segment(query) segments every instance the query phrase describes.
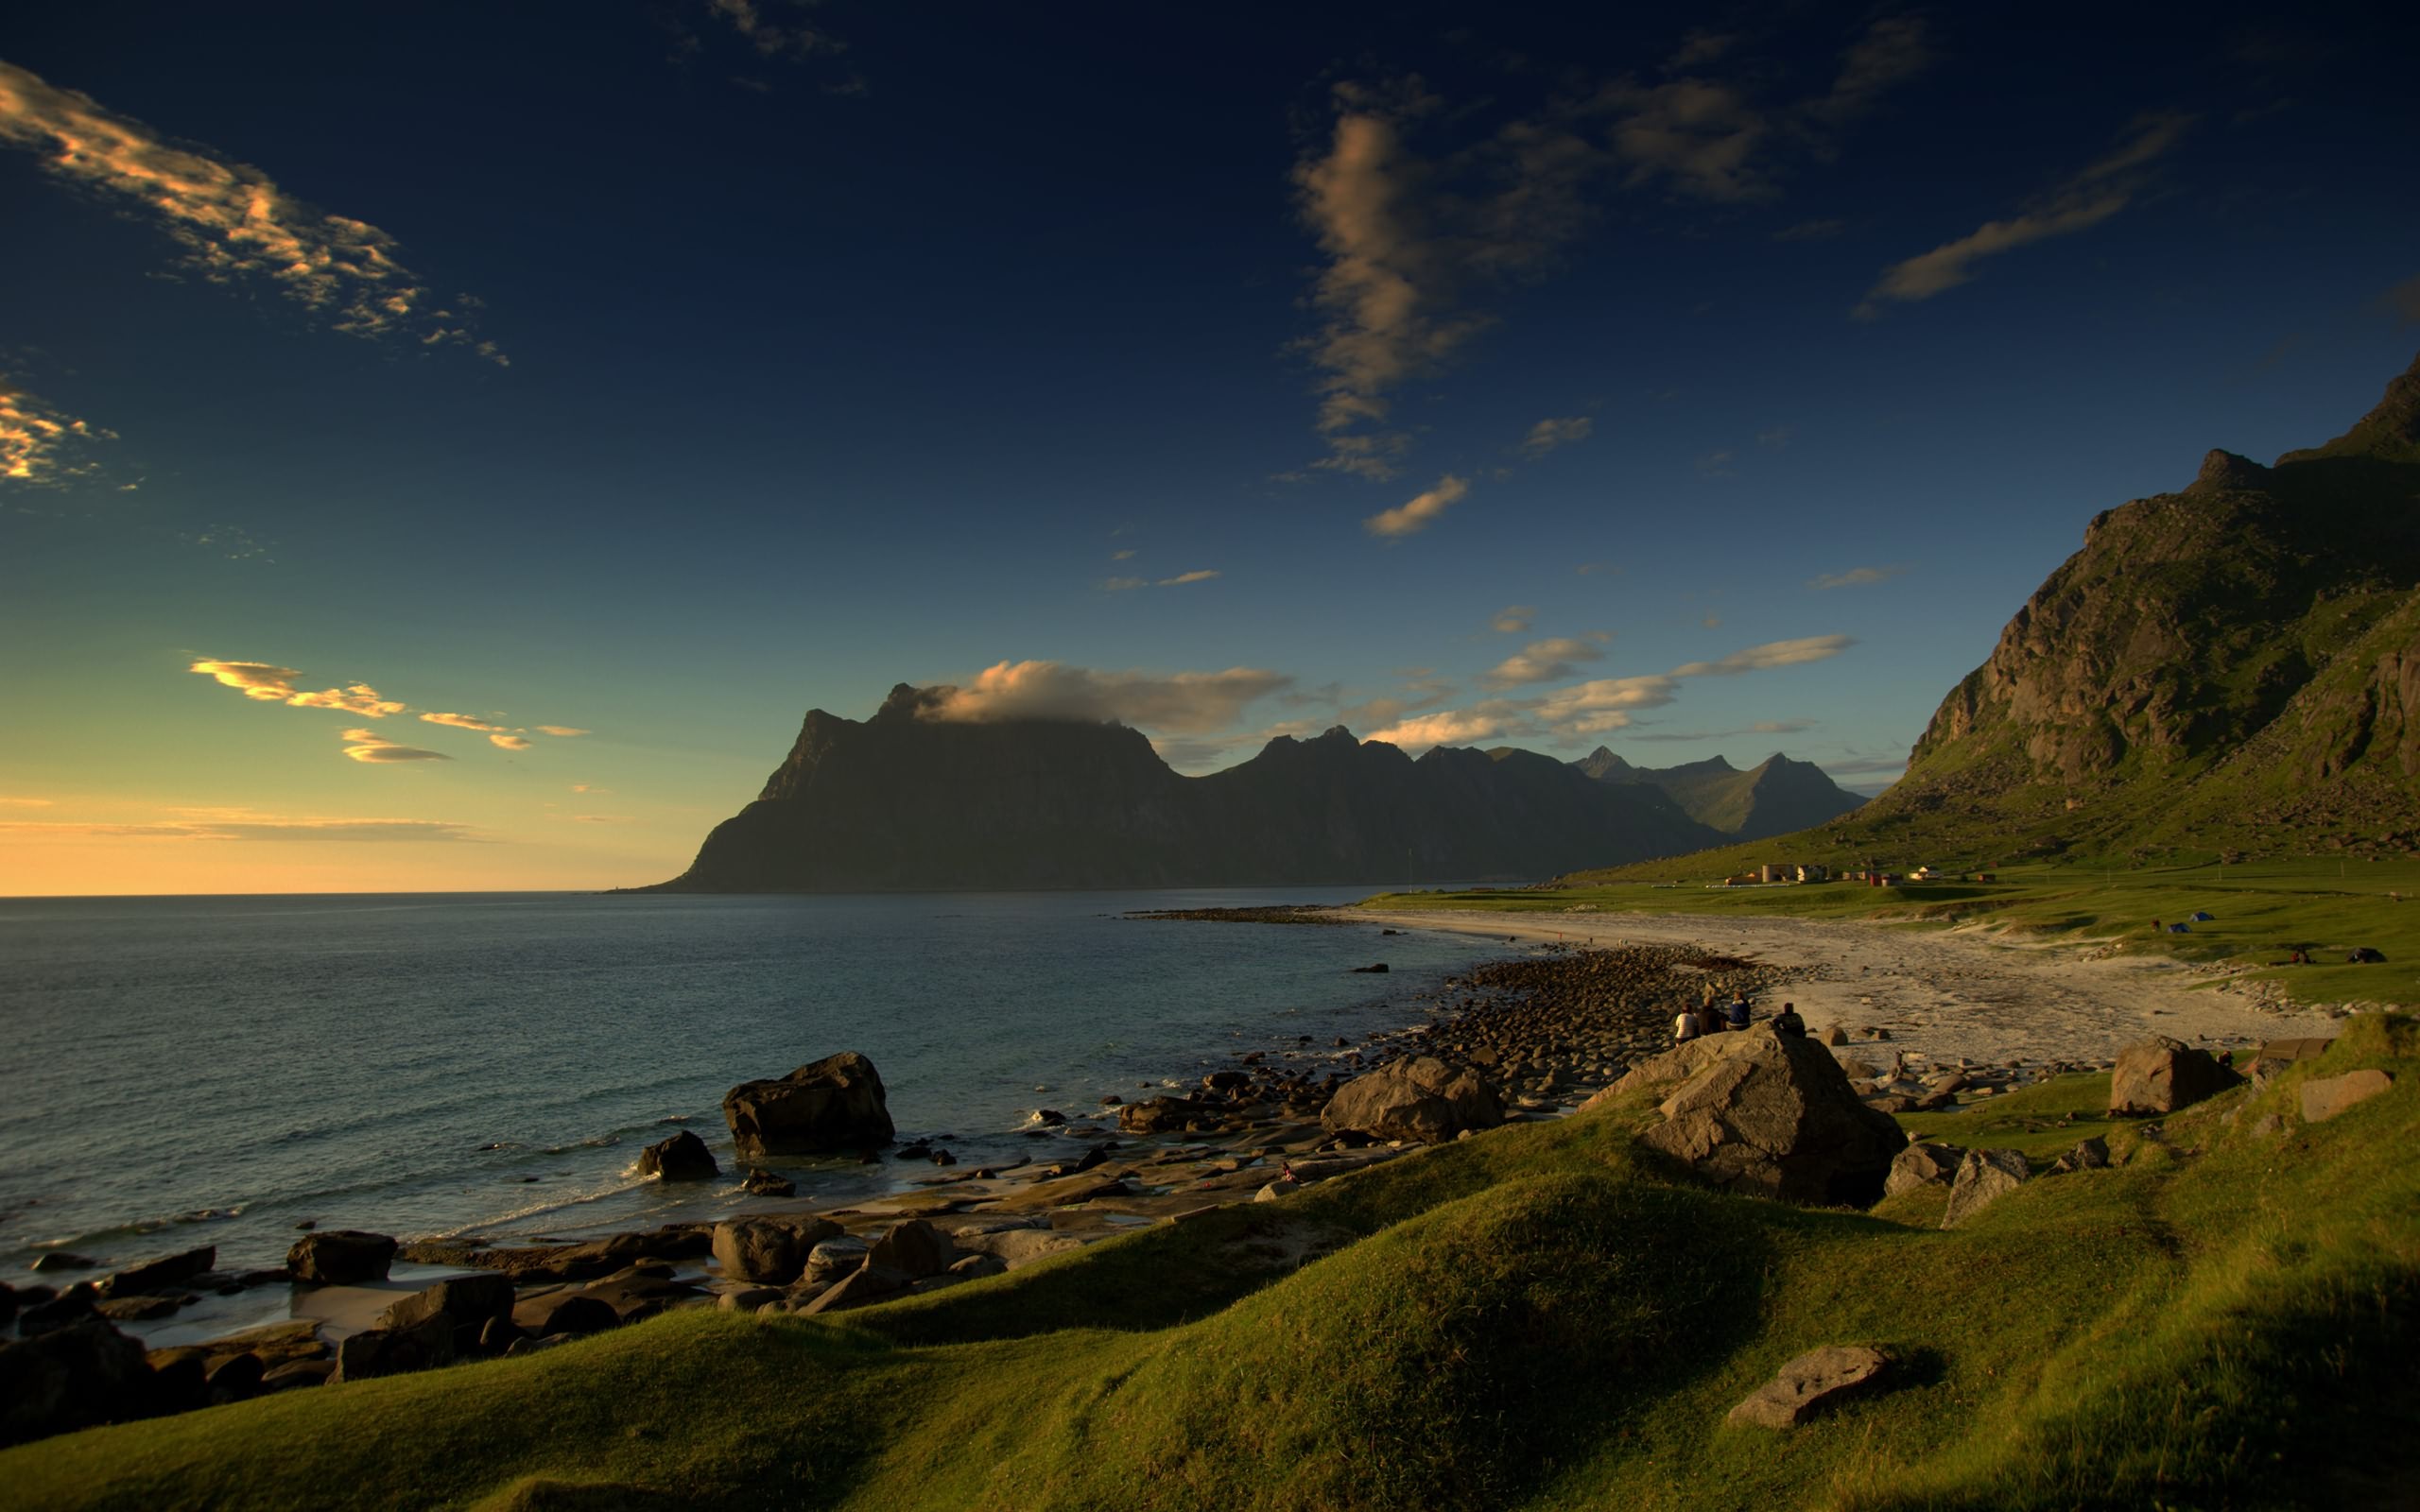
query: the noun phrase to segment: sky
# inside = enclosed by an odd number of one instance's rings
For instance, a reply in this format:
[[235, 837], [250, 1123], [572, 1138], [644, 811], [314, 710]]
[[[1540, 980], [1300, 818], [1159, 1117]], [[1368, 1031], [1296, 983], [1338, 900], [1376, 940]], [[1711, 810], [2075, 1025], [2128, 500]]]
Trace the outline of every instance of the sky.
[[2420, 26], [2404, 8], [1734, 6], [904, 7], [852, 0], [599, 0], [577, 6], [43, 8], [0, 31], [0, 894], [579, 889], [662, 881], [764, 784], [810, 706], [862, 719], [897, 682], [954, 687], [932, 716], [1117, 718], [1193, 774], [1337, 724], [1404, 747], [1517, 745], [1571, 760], [1604, 745], [1641, 765], [1789, 752], [1869, 793], [1893, 781], [1934, 708], [2103, 508], [2185, 485], [2212, 446], [2266, 459], [2342, 432], [2420, 350], [2420, 94], [2409, 87]]

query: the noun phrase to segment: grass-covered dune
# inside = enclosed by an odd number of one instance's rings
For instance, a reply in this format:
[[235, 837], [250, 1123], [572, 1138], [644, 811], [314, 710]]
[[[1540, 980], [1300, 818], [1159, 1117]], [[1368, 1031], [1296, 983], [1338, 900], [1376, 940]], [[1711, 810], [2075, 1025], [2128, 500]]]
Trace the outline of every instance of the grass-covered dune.
[[[1808, 1211], [1708, 1192], [1649, 1163], [1629, 1138], [1652, 1110], [1619, 1101], [1559, 1123], [1512, 1126], [1262, 1203], [1165, 1225], [995, 1279], [831, 1320], [681, 1313], [532, 1357], [315, 1390], [44, 1441], [0, 1453], [0, 1501], [38, 1507], [1544, 1507], [2396, 1506], [2413, 1469], [2420, 1397], [2411, 1366], [2420, 1297], [2420, 1025], [2407, 1016], [2360, 1015], [2326, 1056], [2149, 1127], [2103, 1121], [2106, 1078], [2058, 1079], [1978, 1110], [1916, 1120], [1933, 1137], [2026, 1149], [2039, 1168], [2085, 1135], [2109, 1132], [2119, 1168], [2036, 1177], [1956, 1231], [1939, 1230], [1939, 1188], [1863, 1211]], [[1724, 1411], [1804, 1349], [1848, 1341], [1887, 1345], [1904, 1360], [1903, 1383], [1785, 1435], [1724, 1424]], [[2394, 1089], [2321, 1125], [2299, 1122], [2298, 1083], [2366, 1065], [2392, 1071]]]

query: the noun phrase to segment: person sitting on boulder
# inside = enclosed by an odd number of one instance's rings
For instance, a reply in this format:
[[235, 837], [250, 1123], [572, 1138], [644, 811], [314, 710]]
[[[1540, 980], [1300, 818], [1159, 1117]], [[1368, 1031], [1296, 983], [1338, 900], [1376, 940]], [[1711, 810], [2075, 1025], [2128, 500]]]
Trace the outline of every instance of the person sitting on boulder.
[[1702, 1038], [1723, 1031], [1722, 1014], [1710, 993], [1698, 1008], [1695, 1015], [1697, 1035]]
[[1750, 1025], [1752, 1016], [1750, 1006], [1743, 993], [1736, 994], [1724, 1011], [1725, 1028], [1731, 1031], [1745, 1031]]
[[1772, 1021], [1773, 1028], [1778, 1035], [1803, 1039], [1806, 1033], [1806, 1023], [1794, 1008], [1794, 1004], [1786, 1002], [1777, 1015]]
[[1673, 1040], [1676, 1046], [1698, 1037], [1698, 1010], [1685, 1006], [1677, 1015], [1673, 1022]]

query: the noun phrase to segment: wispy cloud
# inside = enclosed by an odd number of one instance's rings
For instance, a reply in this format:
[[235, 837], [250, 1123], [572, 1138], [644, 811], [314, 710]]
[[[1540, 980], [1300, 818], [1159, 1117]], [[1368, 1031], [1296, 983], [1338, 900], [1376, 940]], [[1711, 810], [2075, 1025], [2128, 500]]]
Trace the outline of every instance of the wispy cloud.
[[1772, 185], [1753, 158], [1772, 125], [1742, 90], [1720, 81], [1686, 76], [1651, 85], [1629, 79], [1607, 88], [1601, 103], [1618, 114], [1611, 138], [1614, 150], [1628, 166], [1627, 183], [1638, 188], [1661, 180], [1695, 198], [1732, 202], [1770, 196]]
[[508, 727], [473, 716], [456, 713], [424, 712], [417, 716], [424, 722], [484, 732], [505, 731]]
[[979, 673], [970, 685], [926, 688], [920, 716], [936, 720], [976, 722], [1026, 719], [1117, 722], [1163, 735], [1205, 735], [1234, 728], [1245, 705], [1292, 685], [1293, 677], [1268, 670], [1236, 667], [1216, 672], [1185, 672], [1165, 675], [1135, 671], [1104, 671], [1044, 661], [1002, 662]]
[[1610, 637], [1568, 638], [1538, 640], [1482, 674], [1478, 679], [1483, 688], [1502, 689], [1577, 676], [1576, 662], [1600, 661], [1604, 655], [1603, 640]]
[[2090, 164], [2008, 218], [1989, 221], [1968, 234], [1888, 267], [1853, 313], [1859, 319], [1875, 319], [1885, 303], [1926, 301], [1972, 280], [1979, 262], [2030, 244], [2087, 230], [2123, 212], [2145, 188], [2147, 168], [2179, 141], [2194, 121], [2190, 115], [2166, 112], [2139, 117], [2111, 153]]
[[[796, 0], [772, 0], [771, 7], [750, 0], [709, 0], [709, 9], [764, 57], [802, 60], [821, 54], [843, 51], [846, 44], [828, 33], [806, 26], [795, 19], [795, 11], [804, 8]], [[779, 19], [768, 14], [769, 9], [783, 9], [794, 13]]]
[[1531, 429], [1519, 447], [1523, 457], [1534, 460], [1564, 445], [1573, 444], [1586, 439], [1592, 434], [1594, 422], [1588, 416], [1542, 419]]
[[1491, 627], [1498, 633], [1511, 634], [1526, 633], [1531, 627], [1536, 611], [1532, 606], [1509, 606], [1498, 612], [1491, 622]]
[[1099, 587], [1103, 592], [1112, 593], [1127, 592], [1151, 586], [1149, 579], [1137, 576], [1115, 576], [1100, 580]]
[[184, 262], [211, 283], [264, 279], [287, 298], [332, 321], [336, 329], [365, 337], [405, 336], [425, 345], [461, 345], [500, 365], [505, 355], [474, 331], [473, 301], [443, 301], [398, 259], [396, 240], [373, 225], [316, 209], [285, 193], [264, 171], [192, 146], [176, 146], [145, 124], [112, 112], [81, 93], [53, 86], [23, 68], [0, 62], [0, 143], [36, 153], [53, 177], [145, 215], [180, 248]]
[[1750, 735], [1778, 735], [1803, 732], [1815, 728], [1815, 721], [1802, 719], [1757, 721], [1743, 727], [1716, 730], [1639, 732], [1626, 737], [1633, 742], [1685, 742], [1728, 739]]
[[1807, 587], [1816, 590], [1830, 590], [1876, 584], [1897, 577], [1907, 570], [1903, 563], [1876, 566], [1859, 566], [1839, 573], [1824, 575], [1808, 580]]
[[1138, 548], [1126, 548], [1113, 552], [1111, 559], [1115, 561], [1122, 561], [1131, 559], [1138, 554]]
[[12, 807], [43, 808], [54, 806], [54, 799], [32, 798], [0, 797], [0, 807]]
[[1387, 538], [1400, 538], [1424, 530], [1467, 494], [1469, 487], [1467, 479], [1448, 474], [1441, 478], [1437, 485], [1402, 505], [1364, 519], [1364, 528], [1372, 534]]
[[294, 681], [302, 676], [299, 670], [260, 662], [202, 660], [192, 662], [188, 671], [211, 677], [220, 684], [242, 691], [249, 699], [306, 708], [325, 708], [377, 719], [406, 711], [406, 704], [382, 696], [375, 688], [361, 682], [316, 691], [298, 690]]
[[[36, 487], [57, 485], [97, 470], [80, 455], [89, 442], [116, 438], [113, 433], [62, 412], [28, 391], [0, 377], [0, 481]], [[5, 75], [0, 75], [0, 88], [5, 88]]]
[[343, 755], [355, 762], [375, 765], [450, 760], [445, 753], [401, 745], [364, 728], [343, 731]]
[[1673, 677], [1650, 675], [1591, 680], [1560, 691], [1537, 702], [1537, 716], [1563, 735], [1579, 736], [1601, 733], [1628, 726], [1636, 711], [1667, 706], [1679, 695]]
[[1694, 662], [1673, 669], [1671, 678], [1685, 678], [1736, 675], [1817, 662], [1837, 656], [1857, 643], [1851, 635], [1836, 634], [1769, 643], [1747, 648], [1713, 662]]
[[1588, 218], [1580, 189], [1603, 154], [1551, 113], [1511, 120], [1475, 142], [1439, 153], [1424, 152], [1412, 139], [1425, 123], [1452, 113], [1414, 77], [1378, 86], [1347, 81], [1333, 90], [1333, 128], [1325, 140], [1298, 162], [1294, 175], [1300, 212], [1325, 259], [1309, 297], [1324, 322], [1306, 346], [1320, 373], [1317, 429], [1329, 451], [1316, 465], [1382, 480], [1397, 475], [1411, 437], [1388, 428], [1392, 392], [1409, 380], [1439, 369], [1493, 318], [1469, 302], [1475, 289], [1534, 270], [1555, 255]]
[[489, 738], [492, 745], [509, 751], [526, 751], [532, 748], [532, 743], [522, 734], [510, 732], [490, 733]]
[[585, 729], [554, 725], [540, 725], [533, 727], [541, 733], [559, 738], [575, 738], [592, 734], [592, 730]]
[[0, 822], [0, 832], [21, 840], [76, 840], [127, 838], [201, 841], [348, 842], [478, 842], [484, 838], [469, 826], [449, 821], [332, 818], [280, 818], [264, 816], [229, 819], [188, 819], [150, 823], [74, 822]]
[[[1684, 679], [1726, 676], [1821, 661], [1839, 654], [1856, 642], [1842, 634], [1765, 644], [1744, 649], [1719, 661], [1689, 662], [1664, 674], [1591, 679], [1544, 694], [1483, 700], [1465, 709], [1442, 711], [1392, 723], [1370, 737], [1410, 747], [1437, 744], [1458, 744], [1497, 736], [1540, 735], [1574, 740], [1629, 728], [1638, 713], [1669, 705], [1680, 696]], [[1489, 686], [1505, 686], [1514, 666], [1544, 647], [1567, 651], [1574, 644], [1595, 649], [1593, 641], [1571, 643], [1542, 643], [1481, 678]], [[1794, 722], [1777, 721], [1756, 732], [1781, 733], [1796, 727]], [[1567, 675], [1567, 666], [1547, 675]]]
[[1193, 570], [1157, 580], [1157, 586], [1179, 586], [1213, 580], [1222, 576], [1219, 570]]

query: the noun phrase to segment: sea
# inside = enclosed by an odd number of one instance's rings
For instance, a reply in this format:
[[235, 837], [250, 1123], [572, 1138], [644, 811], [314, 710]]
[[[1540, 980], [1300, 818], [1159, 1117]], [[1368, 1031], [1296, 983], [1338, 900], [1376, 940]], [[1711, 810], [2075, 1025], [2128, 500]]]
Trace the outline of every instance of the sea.
[[[1426, 1022], [1447, 975], [1512, 947], [1438, 933], [1131, 919], [1134, 911], [1352, 901], [1367, 888], [823, 896], [506, 894], [0, 900], [0, 1272], [20, 1280], [41, 1256], [63, 1249], [112, 1267], [210, 1243], [224, 1270], [278, 1265], [302, 1224], [406, 1236], [572, 1237], [721, 1215], [749, 1205], [719, 1104], [728, 1088], [849, 1049], [874, 1060], [902, 1138], [936, 1140], [969, 1168], [1073, 1148], [1034, 1123], [1040, 1108], [1098, 1116], [1105, 1096], [1133, 1099], [1182, 1087], [1253, 1050], [1325, 1071], [1348, 1041]], [[928, 1163], [850, 1159], [769, 1161], [821, 1206], [862, 1200], [940, 1174]], [[703, 1138], [724, 1168], [719, 1181], [666, 1184], [635, 1175], [642, 1148], [686, 1127]]]

